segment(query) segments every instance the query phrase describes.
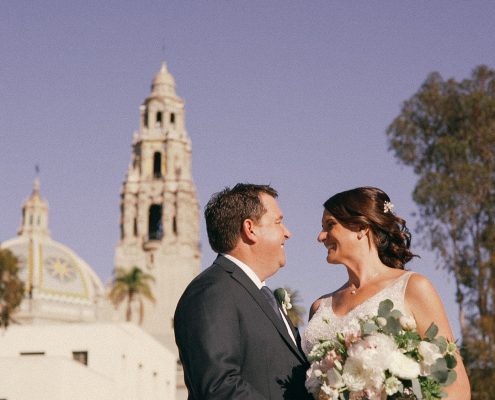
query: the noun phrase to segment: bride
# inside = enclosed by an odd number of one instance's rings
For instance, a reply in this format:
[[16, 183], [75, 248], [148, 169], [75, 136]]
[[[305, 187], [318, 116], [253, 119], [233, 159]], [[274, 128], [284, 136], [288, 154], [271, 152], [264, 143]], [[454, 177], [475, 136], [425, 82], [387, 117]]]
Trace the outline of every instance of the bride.
[[[344, 264], [348, 273], [348, 281], [337, 290], [316, 300], [311, 307], [310, 320], [305, 330], [302, 345], [306, 355], [322, 337], [329, 338], [346, 329], [353, 320], [376, 313], [380, 302], [385, 299], [391, 299], [395, 307], [405, 315], [414, 316], [419, 334], [423, 336], [433, 321], [439, 328], [438, 334], [452, 341], [453, 337], [446, 313], [439, 296], [429, 280], [421, 275], [404, 270], [404, 265], [414, 257], [409, 249], [411, 237], [404, 220], [392, 213], [393, 206], [387, 194], [379, 189], [371, 187], [362, 187], [336, 194], [325, 202], [322, 220], [322, 230], [317, 239], [327, 248], [327, 262], [331, 264]], [[456, 381], [451, 385], [442, 389], [448, 393], [448, 399], [470, 400], [470, 386], [461, 357], [457, 354]]]

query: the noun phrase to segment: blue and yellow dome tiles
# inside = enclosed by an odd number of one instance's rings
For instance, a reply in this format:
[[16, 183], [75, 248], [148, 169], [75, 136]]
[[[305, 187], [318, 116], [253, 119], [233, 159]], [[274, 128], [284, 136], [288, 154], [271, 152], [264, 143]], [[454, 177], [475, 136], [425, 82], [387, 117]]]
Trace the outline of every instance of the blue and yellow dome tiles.
[[92, 315], [96, 313], [96, 305], [104, 293], [104, 288], [99, 278], [87, 263], [68, 247], [52, 239], [48, 227], [48, 203], [41, 198], [39, 191], [39, 182], [36, 178], [32, 195], [24, 202], [22, 210], [22, 223], [17, 237], [1, 243], [1, 248], [6, 248], [12, 251], [19, 261], [21, 279], [25, 282], [26, 294], [25, 302], [29, 303], [29, 307], [21, 305], [21, 314], [29, 314], [33, 309], [32, 304], [42, 314], [46, 311], [47, 315], [56, 320], [93, 319]]

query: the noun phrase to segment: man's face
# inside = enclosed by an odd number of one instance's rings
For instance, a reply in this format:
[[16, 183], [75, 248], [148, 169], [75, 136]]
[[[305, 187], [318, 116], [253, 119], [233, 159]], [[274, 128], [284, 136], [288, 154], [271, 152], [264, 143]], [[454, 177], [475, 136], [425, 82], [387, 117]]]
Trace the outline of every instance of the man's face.
[[254, 232], [258, 240], [256, 244], [256, 250], [257, 264], [263, 271], [266, 275], [266, 278], [276, 273], [280, 267], [284, 266], [286, 261], [284, 247], [284, 243], [291, 235], [290, 231], [286, 228], [282, 221], [283, 219], [283, 214], [275, 198], [267, 194], [262, 193], [260, 197], [262, 204], [267, 211], [254, 226]]

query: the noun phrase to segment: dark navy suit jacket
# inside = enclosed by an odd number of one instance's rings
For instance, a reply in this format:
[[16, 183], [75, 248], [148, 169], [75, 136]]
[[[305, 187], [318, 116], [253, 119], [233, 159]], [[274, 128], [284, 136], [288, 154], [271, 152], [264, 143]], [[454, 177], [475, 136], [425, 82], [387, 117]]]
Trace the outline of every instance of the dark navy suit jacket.
[[178, 303], [174, 318], [175, 336], [184, 370], [185, 382], [189, 392], [189, 400], [205, 400], [209, 399], [222, 400], [244, 399], [255, 400], [269, 399], [278, 400], [286, 399], [301, 400], [310, 399], [304, 385], [306, 371], [309, 366], [300, 346], [300, 335], [294, 329], [297, 345], [291, 339], [283, 322], [278, 317], [256, 285], [235, 263], [220, 255], [211, 266], [195, 278], [186, 289]]

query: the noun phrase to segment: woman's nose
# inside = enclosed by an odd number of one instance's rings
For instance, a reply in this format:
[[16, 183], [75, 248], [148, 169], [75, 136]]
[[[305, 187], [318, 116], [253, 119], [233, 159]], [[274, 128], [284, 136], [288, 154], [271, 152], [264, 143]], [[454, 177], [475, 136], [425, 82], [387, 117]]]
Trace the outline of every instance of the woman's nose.
[[317, 239], [317, 241], [321, 243], [323, 243], [325, 241], [327, 234], [326, 232], [322, 231], [318, 234]]

